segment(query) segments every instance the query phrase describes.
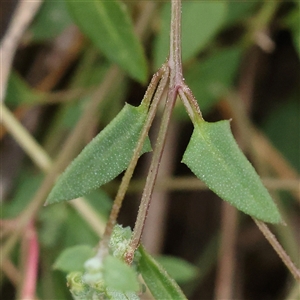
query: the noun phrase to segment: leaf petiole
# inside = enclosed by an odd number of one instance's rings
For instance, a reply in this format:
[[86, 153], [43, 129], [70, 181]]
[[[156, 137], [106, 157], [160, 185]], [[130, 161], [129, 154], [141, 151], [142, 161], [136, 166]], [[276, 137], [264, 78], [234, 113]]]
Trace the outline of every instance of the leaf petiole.
[[150, 106], [146, 121], [143, 127], [137, 144], [128, 167], [123, 177], [116, 196], [113, 205], [104, 233], [103, 238], [99, 244], [98, 248], [97, 255], [102, 258], [108, 254], [108, 247], [109, 241], [119, 213], [124, 197], [129, 185], [132, 176], [134, 171], [143, 146], [154, 118], [160, 101], [163, 96], [169, 77], [169, 68], [165, 63], [153, 76], [141, 104], [142, 105]]
[[178, 90], [179, 95], [193, 124], [197, 123], [197, 121], [203, 121], [202, 114], [200, 110], [199, 106], [196, 99], [193, 94], [189, 87], [185, 84], [183, 84]]

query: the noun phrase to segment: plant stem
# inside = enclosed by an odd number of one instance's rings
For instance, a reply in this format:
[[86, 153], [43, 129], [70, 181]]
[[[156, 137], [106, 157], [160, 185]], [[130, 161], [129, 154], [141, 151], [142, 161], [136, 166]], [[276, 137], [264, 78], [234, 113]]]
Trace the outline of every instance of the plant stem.
[[171, 23], [170, 46], [170, 53], [168, 62], [171, 71], [170, 76], [170, 93], [174, 93], [177, 94], [178, 87], [182, 85], [183, 79], [182, 73], [181, 42], [181, 0], [172, 0], [171, 15]]
[[9, 27], [1, 41], [0, 46], [1, 67], [0, 88], [0, 102], [4, 102], [8, 79], [14, 55], [23, 33], [25, 31], [37, 12], [42, 2], [41, 0], [31, 1], [22, 0], [18, 2], [18, 4], [15, 10], [11, 21]]
[[46, 173], [51, 167], [51, 160], [46, 152], [32, 137], [27, 131], [20, 123], [10, 111], [3, 103], [0, 103], [0, 111], [1, 109], [0, 121], [5, 127], [13, 136], [16, 141], [17, 141], [19, 145], [22, 145], [23, 150], [27, 153], [38, 167]]
[[170, 53], [168, 63], [170, 70], [170, 80], [168, 94], [165, 108], [152, 159], [141, 201], [136, 222], [129, 247], [127, 252], [125, 255], [125, 259], [128, 264], [132, 262], [135, 251], [139, 245], [145, 224], [145, 222], [158, 172], [159, 166], [163, 151], [170, 120], [176, 100], [178, 92], [178, 88], [183, 84], [182, 73], [181, 50], [181, 0], [172, 0], [171, 30], [170, 41]]
[[234, 278], [236, 266], [236, 243], [238, 231], [238, 211], [231, 205], [224, 201], [222, 205], [221, 236], [217, 272], [215, 288], [215, 300], [224, 299], [234, 299]]
[[[7, 259], [3, 262], [2, 269], [3, 275], [4, 275], [6, 276], [9, 281], [16, 287], [17, 287], [22, 278], [20, 273], [19, 271], [13, 263], [8, 259]], [[4, 277], [4, 276], [3, 277], [1, 280], [1, 284], [2, 284]]]
[[300, 272], [294, 264], [290, 258], [276, 238], [264, 222], [254, 219], [253, 219], [256, 224], [265, 237], [277, 253], [283, 262], [297, 281], [300, 283]]
[[139, 138], [138, 143], [134, 151], [132, 158], [128, 167], [124, 175], [113, 204], [113, 206], [105, 230], [103, 237], [99, 245], [97, 256], [101, 257], [105, 256], [108, 252], [108, 244], [120, 210], [125, 194], [127, 190], [134, 171], [136, 166], [143, 146], [156, 113], [158, 105], [163, 95], [166, 86], [168, 81], [169, 74], [169, 70], [167, 66], [163, 65], [159, 70], [153, 77], [147, 90], [143, 100], [142, 104], [149, 106], [153, 97], [153, 100], [149, 110], [147, 118]]
[[183, 82], [183, 86], [179, 88], [179, 90], [178, 92], [182, 101], [191, 120], [194, 125], [199, 120], [203, 120], [201, 112], [198, 104], [197, 101], [189, 87], [185, 84]]
[[[187, 191], [200, 190], [206, 190], [209, 188], [204, 183], [197, 178], [193, 176], [177, 176], [175, 177], [166, 177], [161, 180], [156, 184], [156, 188], [160, 191], [182, 191], [189, 190]], [[299, 192], [300, 180], [294, 179], [279, 179], [268, 177], [263, 177], [262, 181], [268, 190], [272, 190], [276, 191], [283, 190], [293, 192]], [[145, 183], [145, 179], [132, 179], [130, 185], [126, 193], [136, 193], [140, 192], [143, 188]], [[116, 190], [119, 185], [117, 182], [111, 182], [107, 188], [107, 190], [112, 191]]]
[[23, 260], [24, 258], [24, 268], [23, 281], [20, 286], [20, 299], [34, 299], [35, 297], [37, 279], [38, 271], [39, 251], [39, 247], [37, 235], [33, 222], [31, 221], [28, 225], [26, 229], [23, 243], [25, 248], [23, 249], [24, 255]]

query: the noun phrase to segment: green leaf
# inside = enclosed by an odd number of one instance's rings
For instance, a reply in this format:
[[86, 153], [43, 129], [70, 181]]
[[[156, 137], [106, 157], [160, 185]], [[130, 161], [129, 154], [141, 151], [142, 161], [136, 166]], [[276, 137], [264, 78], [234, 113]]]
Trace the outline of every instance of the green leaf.
[[176, 282], [181, 284], [186, 283], [194, 279], [198, 274], [198, 270], [195, 266], [188, 262], [184, 260], [177, 257], [169, 256], [159, 256], [161, 257], [156, 257], [156, 261], [160, 263], [166, 270], [167, 272]]
[[[182, 2], [182, 58], [184, 62], [188, 60], [201, 51], [215, 35], [221, 27], [226, 17], [227, 6], [227, 2], [199, 1]], [[161, 13], [161, 18], [160, 31], [155, 42], [154, 57], [155, 66], [158, 67], [166, 60], [169, 52], [169, 39], [171, 12], [170, 4], [168, 3], [163, 6]]]
[[133, 269], [121, 260], [115, 257], [109, 255], [104, 259], [103, 264], [104, 269], [103, 270], [103, 276], [106, 286], [111, 289], [121, 292], [135, 292], [139, 290], [139, 284], [137, 280], [137, 275]]
[[241, 21], [245, 22], [251, 15], [256, 7], [258, 6], [259, 2], [257, 1], [248, 1], [242, 2], [232, 1], [228, 1], [228, 10], [226, 20], [225, 22], [226, 26], [231, 25], [235, 26], [236, 25]]
[[145, 56], [141, 45], [136, 35], [135, 35], [133, 26], [125, 5], [123, 3], [113, 0], [107, 1], [95, 0], [80, 2], [66, 0], [71, 14], [79, 27], [92, 41], [109, 60], [118, 64], [135, 79], [144, 83], [147, 78], [147, 65]]
[[[99, 237], [90, 227], [84, 219], [80, 216], [78, 212], [73, 209], [68, 209], [68, 214], [66, 219], [60, 231], [60, 237], [58, 241], [63, 249], [64, 248], [73, 247], [73, 246], [82, 244], [95, 245], [99, 241]], [[61, 209], [62, 204], [58, 208], [56, 205], [56, 209]], [[101, 216], [98, 217], [101, 218]]]
[[43, 93], [42, 93], [30, 88], [30, 87], [16, 72], [12, 72], [9, 78], [7, 89], [6, 98], [6, 103], [10, 105], [16, 106], [22, 104], [33, 104], [40, 103], [43, 96]]
[[40, 42], [52, 39], [59, 35], [67, 26], [71, 25], [72, 21], [69, 15], [64, 1], [44, 1], [42, 6], [29, 30], [31, 32], [33, 40]]
[[[44, 247], [53, 248], [57, 248], [58, 247], [62, 248], [63, 246], [61, 242], [63, 239], [65, 242], [65, 234], [64, 230], [66, 229], [66, 224], [68, 221], [69, 213], [70, 209], [65, 205], [61, 205], [58, 210], [56, 206], [49, 206], [42, 209], [38, 216], [39, 228], [39, 240], [40, 244]], [[86, 243], [86, 240], [83, 242]]]
[[95, 254], [93, 248], [87, 245], [78, 245], [64, 250], [59, 256], [55, 262], [53, 268], [64, 272], [83, 271], [84, 271], [84, 263]]
[[259, 177], [252, 166], [243, 154], [237, 145], [231, 133], [229, 121], [222, 121], [214, 123], [210, 123], [203, 121], [199, 121], [195, 126], [191, 139], [185, 152], [182, 160], [192, 171], [197, 177], [207, 184], [209, 188], [222, 198], [243, 212], [263, 221], [273, 223], [277, 223], [281, 222], [281, 217], [273, 201], [265, 187], [262, 184]]
[[163, 299], [167, 300], [168, 299], [173, 300], [178, 299], [186, 299], [186, 298], [177, 284], [174, 279], [172, 279], [158, 262], [153, 259], [150, 255], [146, 253], [146, 252], [141, 245], [139, 249], [141, 256], [139, 263], [139, 269], [145, 282], [155, 299]]
[[34, 175], [26, 170], [21, 172], [15, 183], [15, 186], [12, 192], [13, 192], [9, 199], [3, 199], [1, 206], [1, 218], [10, 219], [17, 218], [19, 214], [26, 209], [32, 199], [32, 198], [40, 186], [44, 176], [38, 175]]
[[93, 191], [85, 196], [85, 198], [90, 204], [94, 209], [94, 210], [98, 212], [101, 217], [101, 219], [103, 219], [107, 220], [108, 217], [112, 207], [113, 202], [111, 198], [106, 194], [107, 193], [100, 188], [98, 189]]
[[[148, 112], [144, 104], [136, 107], [126, 104], [122, 110], [105, 129], [100, 132], [83, 150], [58, 179], [54, 187], [46, 200], [46, 204], [50, 204], [79, 197], [88, 193], [113, 179], [128, 167], [130, 161], [137, 143]], [[142, 150], [142, 154], [151, 150], [150, 141], [147, 139]]]
[[300, 37], [299, 18], [300, 5], [299, 1], [295, 1], [296, 7], [288, 14], [283, 23], [288, 26], [291, 32], [293, 41], [294, 42], [294, 46], [297, 52], [298, 52], [298, 56], [300, 57]]

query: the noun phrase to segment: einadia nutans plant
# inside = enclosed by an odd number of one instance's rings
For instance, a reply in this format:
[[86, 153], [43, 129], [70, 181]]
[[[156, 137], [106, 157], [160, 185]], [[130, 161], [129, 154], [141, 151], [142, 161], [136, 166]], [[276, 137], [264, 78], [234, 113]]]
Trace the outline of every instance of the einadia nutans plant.
[[[167, 290], [177, 296], [165, 295], [155, 286], [150, 286], [153, 280], [154, 272], [160, 272], [151, 265], [151, 260], [141, 248], [137, 253], [142, 258], [135, 258], [135, 254], [140, 244], [142, 234], [156, 179], [171, 116], [177, 97], [181, 100], [194, 126], [194, 131], [181, 161], [186, 164], [197, 177], [207, 184], [209, 188], [238, 209], [258, 220], [271, 223], [278, 223], [283, 222], [278, 210], [271, 197], [253, 168], [237, 145], [231, 132], [229, 121], [221, 121], [214, 123], [207, 122], [203, 119], [198, 103], [183, 78], [181, 51], [181, 2], [173, 0], [172, 5], [172, 12], [170, 40], [170, 53], [166, 62], [153, 77], [142, 102], [140, 106], [134, 107], [127, 104], [109, 125], [95, 137], [59, 178], [47, 199], [47, 204], [73, 199], [84, 195], [114, 178], [122, 172], [126, 170], [112, 209], [103, 238], [99, 245], [96, 256], [86, 263], [86, 273], [82, 275], [77, 273], [74, 279], [70, 275], [68, 281], [75, 299], [81, 293], [103, 294], [118, 299], [118, 292], [125, 292], [122, 286], [113, 286], [106, 273], [112, 272], [113, 267], [118, 269], [118, 263], [112, 258], [117, 257], [129, 265], [134, 261], [153, 295], [158, 299], [167, 299], [184, 298], [183, 294], [169, 283]], [[111, 248], [110, 243], [116, 243], [113, 239], [122, 239], [111, 237], [123, 199], [139, 157], [143, 152], [152, 151], [148, 138], [148, 133], [159, 103], [165, 99], [165, 107], [158, 135], [153, 152], [152, 160], [146, 181], [135, 226], [132, 233], [128, 233], [128, 240], [120, 242], [126, 244], [121, 246], [123, 252], [114, 254], [116, 250]], [[138, 285], [128, 286], [128, 293], [134, 293], [138, 291]], [[120, 263], [119, 272], [124, 268], [123, 274], [131, 274], [129, 269]], [[79, 288], [74, 284], [78, 281], [83, 282]], [[136, 297], [130, 294], [129, 298]]]
[[[153, 60], [156, 70], [140, 103], [135, 105], [115, 101], [110, 106], [108, 93], [121, 100], [125, 90], [123, 70], [135, 81], [145, 84], [147, 80], [147, 61], [138, 37], [145, 28], [147, 13], [136, 20], [135, 29], [127, 9], [133, 6], [132, 15], [136, 17], [139, 5], [157, 5], [149, 2], [136, 5], [115, 0], [110, 1], [94, 0], [83, 3], [65, 0], [64, 4], [69, 18], [81, 29], [71, 29], [66, 36], [70, 37], [72, 30], [79, 31], [77, 43], [85, 46], [78, 51], [76, 65], [76, 75], [71, 75], [71, 83], [74, 89], [84, 81], [102, 81], [101, 88], [85, 93], [81, 103], [84, 113], [54, 163], [47, 156], [41, 164], [46, 175], [26, 212], [19, 217], [14, 237], [21, 237], [22, 227], [30, 226], [30, 232], [39, 226], [39, 235], [28, 236], [29, 251], [21, 250], [28, 259], [21, 259], [32, 266], [31, 256], [35, 257], [36, 276], [38, 271], [38, 239], [41, 239], [42, 250], [48, 244], [57, 257], [53, 267], [67, 276], [67, 286], [74, 299], [142, 299], [150, 297], [157, 299], [186, 299], [189, 291], [179, 287], [180, 275], [192, 278], [190, 284], [204, 272], [178, 259], [155, 259], [149, 254], [147, 244], [143, 245], [142, 238], [155, 189], [160, 186], [159, 171], [162, 166], [163, 154], [167, 155], [166, 140], [172, 132], [171, 120], [184, 113], [192, 131], [181, 157], [181, 162], [197, 184], [203, 184], [225, 202], [224, 207], [241, 212], [240, 216], [256, 224], [296, 280], [300, 279], [299, 271], [265, 223], [269, 223], [272, 228], [288, 227], [289, 221], [279, 201], [265, 187], [256, 171], [236, 142], [248, 138], [247, 131], [254, 135], [255, 131], [243, 108], [239, 110], [239, 100], [226, 83], [236, 67], [224, 67], [226, 61], [238, 61], [241, 56], [241, 48], [247, 48], [254, 35], [263, 47], [272, 47], [260, 36], [256, 35], [275, 14], [278, 4], [266, 3], [261, 6], [241, 44], [223, 52], [217, 51], [219, 41], [216, 35], [227, 12], [229, 2], [202, 1], [198, 2], [173, 0], [161, 6], [161, 34], [155, 44], [156, 50]], [[146, 179], [143, 184], [139, 208], [133, 229], [118, 224], [123, 222], [118, 219], [124, 198], [129, 194], [136, 181], [133, 176], [141, 156], [150, 158]], [[66, 211], [70, 203], [101, 238], [98, 244], [77, 242], [73, 230], [88, 235], [74, 215], [74, 222], [66, 222]], [[205, 112], [207, 103], [205, 94], [207, 89], [230, 100], [222, 106], [224, 119], [213, 123]], [[13, 74], [7, 90], [9, 98], [16, 91], [24, 91], [24, 96], [37, 104], [46, 98], [44, 92], [25, 93], [28, 89], [18, 75]], [[85, 125], [94, 122], [100, 99], [107, 99], [101, 108], [107, 125], [97, 134]], [[221, 266], [216, 278], [220, 278], [220, 285], [216, 287], [216, 299], [234, 298], [233, 294], [227, 290]], [[208, 51], [215, 54], [202, 61], [200, 56], [201, 69], [196, 66], [201, 47], [200, 39], [204, 45], [212, 35], [216, 37], [216, 45], [212, 43], [201, 55], [205, 58]], [[107, 197], [103, 191], [115, 184], [121, 177], [112, 206], [103, 207]], [[25, 298], [28, 285], [35, 285], [23, 275], [18, 293], [20, 298]], [[83, 135], [95, 136], [72, 162]], [[8, 255], [17, 239], [8, 241], [3, 248], [4, 258]], [[61, 234], [65, 250], [55, 251], [54, 242]], [[5, 123], [10, 128], [9, 110], [2, 106]], [[244, 131], [236, 131], [233, 123], [242, 119]], [[191, 32], [199, 22], [199, 41]], [[223, 234], [220, 238], [222, 253], [225, 240], [233, 237]], [[65, 110], [75, 118], [76, 110], [69, 110], [68, 102]], [[230, 116], [228, 105], [234, 105], [236, 113]], [[92, 197], [99, 208], [88, 206]], [[82, 75], [80, 69], [90, 74], [90, 79]], [[198, 82], [199, 69], [205, 73]], [[43, 204], [41, 216], [34, 218]], [[153, 134], [159, 120], [159, 127], [154, 139]], [[187, 65], [189, 72], [183, 71], [183, 62]], [[99, 214], [107, 212], [99, 223]], [[107, 67], [107, 61], [118, 66]], [[181, 17], [188, 16], [181, 26]], [[44, 288], [49, 285], [49, 281], [43, 281]], [[168, 49], [169, 54], [165, 60], [166, 53], [162, 49]], [[221, 80], [210, 81], [210, 76]], [[43, 149], [37, 148], [39, 153], [43, 153]], [[230, 261], [234, 268], [234, 257]], [[93, 64], [101, 66], [100, 71]], [[212, 249], [219, 249], [216, 243]], [[32, 270], [25, 264], [25, 270]], [[21, 137], [27, 134], [22, 131]], [[248, 144], [241, 142], [242, 147]]]

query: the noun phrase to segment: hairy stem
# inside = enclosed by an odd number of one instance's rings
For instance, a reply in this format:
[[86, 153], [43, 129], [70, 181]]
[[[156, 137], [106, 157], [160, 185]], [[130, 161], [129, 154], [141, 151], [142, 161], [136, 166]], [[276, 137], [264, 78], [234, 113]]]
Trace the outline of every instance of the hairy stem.
[[189, 87], [185, 84], [182, 84], [184, 85], [180, 87], [178, 92], [183, 103], [190, 118], [193, 123], [194, 124], [195, 124], [197, 120], [203, 120], [201, 112], [198, 104], [197, 101]]
[[103, 237], [99, 245], [98, 256], [103, 257], [108, 253], [108, 244], [122, 204], [123, 200], [139, 158], [141, 151], [156, 113], [159, 102], [163, 95], [166, 86], [168, 81], [169, 73], [168, 67], [164, 64], [159, 70], [153, 77], [144, 97], [143, 102], [148, 106], [153, 98], [146, 121], [144, 125], [137, 145], [135, 149], [130, 163], [124, 175], [113, 204], [113, 206], [106, 227]]
[[181, 0], [172, 0], [171, 32], [170, 39], [170, 55], [168, 60], [168, 64], [170, 69], [170, 80], [169, 87], [165, 109], [163, 115], [161, 124], [156, 143], [149, 171], [143, 192], [136, 222], [133, 232], [131, 241], [127, 252], [125, 255], [125, 259], [128, 264], [132, 262], [135, 250], [139, 246], [147, 215], [153, 191], [157, 176], [166, 138], [171, 116], [177, 97], [179, 86], [183, 83], [182, 76], [181, 47]]
[[171, 17], [171, 23], [170, 46], [170, 53], [168, 62], [171, 70], [170, 77], [170, 90], [175, 89], [173, 92], [177, 93], [177, 88], [182, 85], [183, 79], [182, 73], [181, 42], [181, 0], [172, 0]]
[[277, 253], [283, 262], [297, 281], [300, 283], [300, 272], [294, 264], [287, 253], [285, 251], [274, 235], [267, 226], [264, 222], [254, 219], [253, 219], [256, 224], [265, 237]]

